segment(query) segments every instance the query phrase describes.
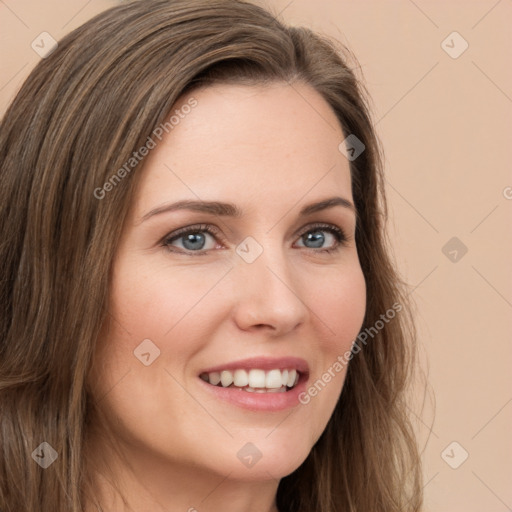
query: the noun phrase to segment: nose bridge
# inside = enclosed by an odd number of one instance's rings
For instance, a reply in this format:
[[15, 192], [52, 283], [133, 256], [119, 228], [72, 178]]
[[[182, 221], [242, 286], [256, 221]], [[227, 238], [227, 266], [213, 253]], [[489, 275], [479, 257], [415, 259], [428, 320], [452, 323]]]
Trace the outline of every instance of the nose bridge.
[[240, 284], [238, 296], [237, 321], [241, 327], [246, 329], [252, 326], [268, 325], [280, 332], [285, 332], [291, 330], [304, 321], [307, 314], [307, 308], [302, 297], [297, 275], [292, 268], [292, 263], [283, 246], [267, 236], [264, 242], [260, 243], [249, 237], [237, 247], [238, 258], [236, 274]]

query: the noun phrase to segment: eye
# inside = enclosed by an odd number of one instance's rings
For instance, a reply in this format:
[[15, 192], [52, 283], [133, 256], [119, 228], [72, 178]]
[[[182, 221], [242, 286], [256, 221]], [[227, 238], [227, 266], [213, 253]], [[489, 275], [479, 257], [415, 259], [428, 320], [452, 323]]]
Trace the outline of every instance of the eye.
[[[162, 241], [161, 245], [167, 248], [170, 252], [186, 254], [203, 255], [207, 254], [207, 252], [215, 247], [205, 248], [207, 234], [215, 240], [222, 240], [220, 230], [214, 226], [205, 224], [200, 224], [182, 228], [170, 234]], [[343, 230], [335, 225], [325, 224], [315, 224], [302, 233], [299, 239], [310, 245], [301, 246], [307, 249], [311, 249], [315, 252], [330, 253], [338, 250], [348, 241]], [[329, 247], [325, 248], [323, 246], [330, 236], [335, 241]], [[175, 244], [180, 241], [180, 245]], [[329, 234], [326, 238], [325, 233]]]
[[[305, 247], [309, 249], [316, 249], [320, 248], [321, 250], [316, 252], [323, 252], [330, 253], [338, 250], [347, 242], [347, 238], [343, 230], [335, 225], [323, 224], [316, 224], [312, 226], [308, 226], [308, 230], [301, 235], [300, 240], [304, 240], [305, 243], [312, 244]], [[326, 237], [324, 233], [329, 233], [330, 237], [334, 239], [334, 244], [326, 248], [320, 247], [325, 243]]]
[[174, 244], [175, 241], [183, 240], [181, 248], [178, 245], [178, 249], [183, 249], [199, 254], [204, 254], [208, 249], [204, 248], [206, 238], [205, 233], [214, 238], [220, 236], [219, 230], [212, 225], [200, 225], [190, 226], [177, 230], [167, 237], [165, 239], [162, 244], [172, 252], [182, 252], [173, 250], [171, 247], [176, 247]]

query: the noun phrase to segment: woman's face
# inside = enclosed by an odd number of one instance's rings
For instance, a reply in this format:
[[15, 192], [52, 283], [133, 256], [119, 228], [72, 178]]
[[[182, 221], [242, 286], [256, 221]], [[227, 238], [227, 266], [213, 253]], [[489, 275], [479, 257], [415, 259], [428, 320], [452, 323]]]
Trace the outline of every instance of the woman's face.
[[[317, 92], [304, 84], [278, 84], [262, 86], [218, 85], [199, 90], [181, 99], [174, 109], [181, 112], [169, 133], [150, 150], [114, 262], [109, 325], [100, 341], [94, 367], [94, 393], [114, 426], [116, 436], [139, 471], [147, 476], [154, 468], [193, 468], [242, 480], [281, 478], [299, 467], [323, 431], [339, 398], [347, 367], [335, 363], [349, 350], [362, 325], [367, 293], [354, 239], [356, 226], [348, 161], [338, 147], [345, 137], [332, 110]], [[335, 197], [343, 199], [323, 208], [310, 206]], [[186, 201], [194, 202], [193, 208], [171, 206]], [[343, 231], [345, 240], [338, 241], [337, 230]]]

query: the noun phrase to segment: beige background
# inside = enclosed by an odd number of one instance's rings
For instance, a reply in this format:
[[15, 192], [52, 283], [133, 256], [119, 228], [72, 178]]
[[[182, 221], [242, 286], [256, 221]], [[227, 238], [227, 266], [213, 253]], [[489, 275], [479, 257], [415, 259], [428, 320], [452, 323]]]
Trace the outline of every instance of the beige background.
[[[512, 275], [510, 261], [512, 253], [512, 177], [510, 159], [512, 127], [512, 2], [508, 0], [450, 1], [404, 0], [388, 1], [293, 0], [257, 1], [269, 6], [287, 22], [306, 25], [348, 43], [358, 58], [374, 103], [374, 117], [386, 154], [387, 191], [390, 205], [390, 227], [398, 265], [413, 289], [424, 368], [428, 367], [431, 392], [435, 397], [435, 410], [428, 399], [421, 417], [412, 410], [424, 450], [426, 510], [433, 512], [504, 512], [512, 509], [512, 450], [510, 436], [512, 424], [511, 348], [512, 330]], [[33, 0], [0, 0], [1, 40], [0, 114], [40, 57], [31, 48], [32, 41], [44, 30], [57, 39], [100, 11], [117, 2], [104, 0], [55, 0], [40, 2]], [[447, 54], [461, 51], [464, 41], [450, 34], [455, 31], [470, 45], [457, 59]], [[465, 451], [470, 455], [457, 469], [450, 468], [460, 463]], [[443, 248], [452, 237], [457, 237], [456, 245]], [[420, 389], [416, 394], [421, 402], [423, 395]], [[462, 256], [461, 243], [468, 248]]]

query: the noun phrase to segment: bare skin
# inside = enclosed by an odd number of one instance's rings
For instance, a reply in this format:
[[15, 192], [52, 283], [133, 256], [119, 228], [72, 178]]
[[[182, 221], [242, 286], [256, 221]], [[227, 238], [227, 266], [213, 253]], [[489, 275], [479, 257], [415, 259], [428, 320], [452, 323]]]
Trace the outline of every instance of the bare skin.
[[[279, 480], [294, 471], [305, 459], [328, 422], [342, 388], [347, 368], [339, 371], [309, 403], [272, 411], [250, 410], [217, 397], [199, 376], [205, 368], [253, 357], [300, 357], [308, 363], [307, 387], [319, 379], [352, 344], [363, 322], [367, 293], [355, 242], [354, 210], [341, 204], [300, 217], [299, 212], [305, 205], [338, 196], [353, 204], [349, 163], [337, 147], [345, 137], [332, 110], [318, 93], [305, 84], [278, 83], [264, 86], [218, 85], [192, 92], [197, 104], [148, 155], [115, 259], [109, 312], [114, 318], [99, 341], [91, 382], [114, 428], [114, 432], [128, 463], [120, 461], [98, 437], [90, 447], [99, 464], [106, 458], [132, 510], [139, 512], [214, 512], [279, 512], [274, 502]], [[218, 216], [209, 213], [184, 210], [147, 214], [164, 205], [187, 199], [233, 203], [242, 211], [241, 217]], [[104, 512], [129, 511], [99, 473], [98, 493]], [[249, 264], [235, 249], [249, 236], [263, 249], [260, 255]], [[161, 351], [147, 367], [133, 353], [145, 339]], [[250, 468], [236, 455], [248, 442], [257, 447], [262, 457]], [[196, 228], [195, 247], [183, 235], [170, 240], [178, 229], [199, 224], [217, 228], [215, 234]], [[341, 228], [347, 240], [339, 242], [334, 234], [319, 224]], [[190, 99], [181, 98], [175, 109]]]

